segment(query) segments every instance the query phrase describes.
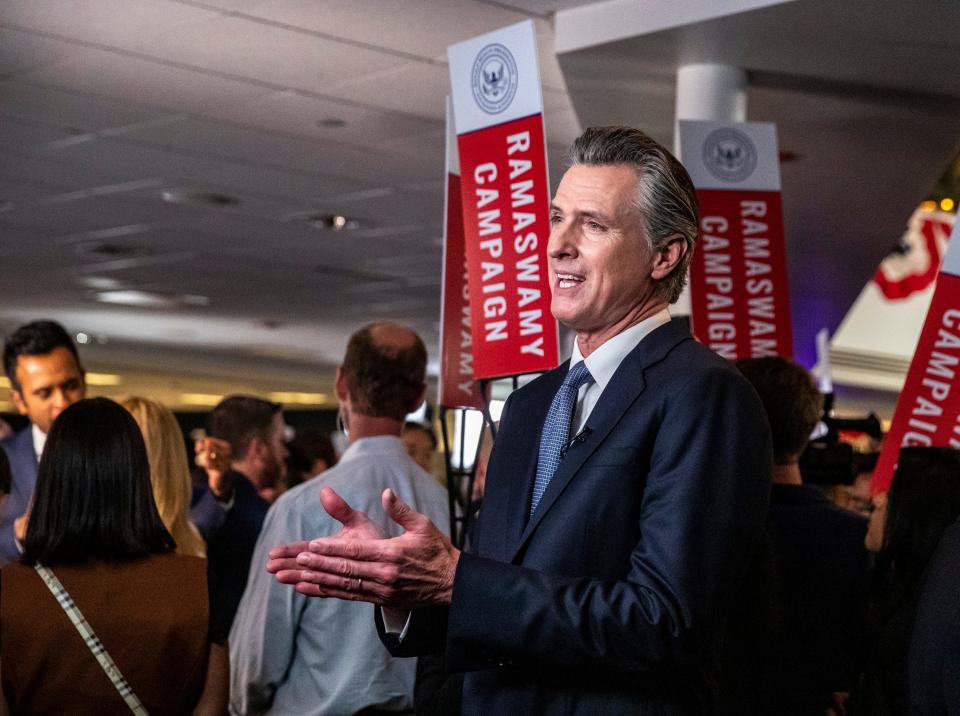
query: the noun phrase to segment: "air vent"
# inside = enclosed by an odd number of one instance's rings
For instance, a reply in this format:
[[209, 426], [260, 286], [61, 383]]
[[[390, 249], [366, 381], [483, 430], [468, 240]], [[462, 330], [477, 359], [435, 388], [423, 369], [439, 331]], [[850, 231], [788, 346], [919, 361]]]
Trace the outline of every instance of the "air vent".
[[80, 247], [82, 253], [107, 258], [126, 258], [150, 255], [153, 253], [153, 249], [147, 246], [129, 243], [113, 243], [106, 242], [102, 243], [85, 244]]

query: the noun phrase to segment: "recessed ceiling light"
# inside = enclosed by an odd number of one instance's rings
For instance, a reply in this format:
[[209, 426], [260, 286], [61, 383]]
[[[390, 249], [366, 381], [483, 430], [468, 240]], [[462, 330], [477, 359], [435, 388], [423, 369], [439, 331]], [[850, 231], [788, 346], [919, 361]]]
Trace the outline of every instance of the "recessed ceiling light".
[[340, 231], [347, 231], [359, 229], [361, 225], [358, 219], [347, 217], [341, 214], [324, 214], [319, 213], [306, 215], [302, 218], [307, 224], [319, 230]]
[[234, 196], [217, 192], [199, 191], [177, 189], [173, 190], [166, 190], [161, 193], [162, 199], [169, 203], [198, 206], [226, 207], [240, 205], [240, 199]]
[[339, 128], [346, 125], [346, 121], [341, 118], [333, 117], [326, 118], [323, 118], [317, 121], [317, 125], [322, 128]]
[[185, 305], [196, 306], [202, 306], [209, 305], [210, 299], [204, 296], [190, 295], [170, 295], [133, 289], [123, 289], [119, 290], [101, 291], [95, 294], [96, 301], [111, 304], [150, 308], [168, 308]]
[[83, 332], [79, 332], [75, 335], [75, 339], [78, 344], [84, 345], [89, 343], [90, 339], [89, 335]]
[[77, 283], [88, 288], [105, 291], [118, 289], [124, 287], [124, 282], [120, 280], [111, 277], [93, 276], [85, 276], [76, 278]]

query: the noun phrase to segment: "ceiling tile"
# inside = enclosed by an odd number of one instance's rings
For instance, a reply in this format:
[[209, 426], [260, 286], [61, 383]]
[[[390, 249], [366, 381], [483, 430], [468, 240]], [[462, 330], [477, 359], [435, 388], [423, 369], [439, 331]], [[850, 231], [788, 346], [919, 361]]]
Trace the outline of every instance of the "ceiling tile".
[[69, 90], [140, 103], [145, 103], [176, 111], [195, 113], [218, 110], [226, 112], [238, 103], [268, 94], [272, 91], [257, 84], [220, 77], [175, 66], [162, 62], [136, 58], [102, 50], [85, 50], [72, 59], [25, 75], [25, 79], [38, 84], [62, 87]]
[[83, 50], [71, 44], [38, 36], [31, 33], [0, 27], [0, 76], [11, 76], [62, 61]]
[[449, 73], [446, 67], [426, 65], [418, 63], [405, 63], [362, 77], [340, 82], [327, 88], [327, 94], [368, 105], [431, 118], [438, 122], [444, 121], [445, 113], [444, 97], [450, 93]]
[[97, 131], [155, 119], [168, 115], [168, 110], [136, 102], [112, 100], [71, 91], [14, 80], [0, 82], [0, 115], [5, 115], [52, 127], [73, 128], [87, 132]]
[[345, 79], [383, 70], [395, 64], [397, 58], [376, 51], [235, 17], [219, 17], [181, 28], [177, 32], [138, 43], [139, 51], [169, 61], [239, 78], [249, 78], [276, 88], [293, 88], [321, 92], [325, 87]]
[[360, 43], [376, 45], [402, 53], [428, 58], [445, 54], [447, 45], [523, 20], [524, 14], [491, 5], [484, 5], [473, 0], [354, 0], [315, 0], [309, 3], [298, 0], [269, 0], [245, 11], [250, 14], [336, 36]]
[[94, 3], [87, 0], [30, 0], [26, 2], [0, 2], [0, 22], [62, 36], [84, 42], [135, 49], [146, 39], [219, 15], [217, 11], [161, 0], [98, 0]]
[[[363, 146], [368, 146], [373, 137], [383, 140], [415, 136], [438, 130], [438, 122], [391, 111], [363, 107], [353, 103], [309, 96], [293, 91], [280, 91], [218, 111], [206, 112], [207, 116], [231, 120], [243, 124], [310, 138]], [[342, 126], [320, 126], [322, 120], [338, 120], [343, 122]]]

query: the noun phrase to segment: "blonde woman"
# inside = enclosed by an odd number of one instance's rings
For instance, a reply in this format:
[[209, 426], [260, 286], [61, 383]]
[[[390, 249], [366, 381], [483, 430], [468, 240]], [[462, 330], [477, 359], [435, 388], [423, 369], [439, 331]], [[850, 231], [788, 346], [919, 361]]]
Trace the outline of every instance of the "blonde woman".
[[189, 518], [192, 484], [188, 468], [185, 444], [179, 425], [170, 410], [154, 401], [138, 397], [129, 397], [120, 402], [133, 416], [142, 433], [147, 449], [153, 493], [161, 519], [175, 541], [177, 554], [205, 557], [206, 552], [205, 543]]

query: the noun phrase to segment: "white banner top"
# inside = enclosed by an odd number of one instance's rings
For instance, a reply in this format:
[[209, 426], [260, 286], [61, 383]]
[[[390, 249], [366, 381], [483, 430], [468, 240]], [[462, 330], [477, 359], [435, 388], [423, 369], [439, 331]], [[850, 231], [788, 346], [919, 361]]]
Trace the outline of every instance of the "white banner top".
[[953, 226], [951, 237], [940, 269], [941, 273], [945, 273], [960, 277], [960, 220], [957, 220]]
[[775, 124], [762, 122], [740, 123], [730, 123], [680, 120], [679, 124], [681, 159], [697, 189], [765, 191], [781, 191], [778, 145]]
[[541, 113], [543, 108], [534, 25], [530, 19], [448, 47], [448, 54], [456, 132], [460, 135]]

